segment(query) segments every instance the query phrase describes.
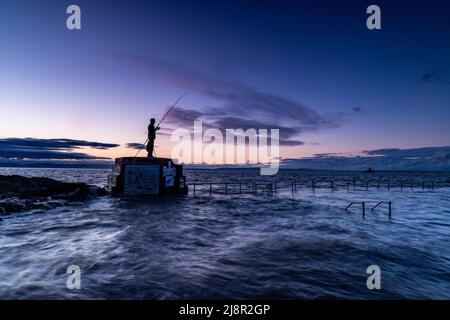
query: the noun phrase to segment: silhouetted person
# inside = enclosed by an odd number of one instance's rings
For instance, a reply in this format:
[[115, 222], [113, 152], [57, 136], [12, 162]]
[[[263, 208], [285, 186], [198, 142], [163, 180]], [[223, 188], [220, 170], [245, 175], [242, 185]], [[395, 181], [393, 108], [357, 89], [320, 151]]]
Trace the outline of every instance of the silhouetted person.
[[157, 127], [155, 129], [155, 120], [156, 119], [152, 118], [148, 127], [148, 142], [147, 147], [146, 149], [148, 153], [148, 157], [153, 157], [154, 146], [154, 142], [156, 138], [156, 131], [160, 129], [161, 128]]

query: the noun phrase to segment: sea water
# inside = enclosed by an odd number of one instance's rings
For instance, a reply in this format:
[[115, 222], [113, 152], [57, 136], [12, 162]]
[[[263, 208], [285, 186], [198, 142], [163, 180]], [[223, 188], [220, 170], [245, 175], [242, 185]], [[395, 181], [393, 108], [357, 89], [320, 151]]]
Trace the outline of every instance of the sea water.
[[[128, 197], [105, 196], [44, 211], [31, 211], [4, 216], [0, 224], [0, 299], [217, 299], [222, 298], [245, 299], [399, 299], [450, 299], [450, 173], [382, 173], [282, 171], [275, 177], [260, 177], [257, 170], [186, 170], [188, 183], [198, 183], [195, 196], [191, 185], [189, 195], [170, 197]], [[17, 174], [27, 176], [44, 176], [66, 181], [84, 182], [103, 186], [110, 170], [92, 169], [48, 169], [0, 168], [0, 174]], [[381, 289], [368, 290], [366, 282], [369, 275], [366, 271], [369, 265], [378, 265], [381, 271]], [[66, 269], [71, 265], [80, 266], [80, 289], [68, 289]], [[211, 197], [206, 182], [242, 182], [240, 195], [238, 185], [229, 185], [225, 196], [224, 185], [214, 184]], [[277, 190], [271, 195], [263, 191], [264, 185], [277, 181]], [[388, 217], [387, 201], [392, 202], [392, 219]], [[250, 187], [253, 182], [258, 182], [256, 195]], [[291, 184], [295, 179], [298, 185], [294, 192]], [[362, 217], [362, 201], [367, 209]], [[344, 210], [351, 202], [355, 203], [348, 210]], [[384, 202], [372, 211], [372, 206]]]

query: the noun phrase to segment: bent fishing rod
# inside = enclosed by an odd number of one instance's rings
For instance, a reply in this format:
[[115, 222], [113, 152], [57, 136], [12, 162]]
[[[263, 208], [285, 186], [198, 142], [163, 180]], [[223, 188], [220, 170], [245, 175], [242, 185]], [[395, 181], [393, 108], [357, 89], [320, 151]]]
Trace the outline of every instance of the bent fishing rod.
[[[159, 122], [156, 127], [157, 129], [160, 125], [171, 111], [172, 111], [177, 104], [188, 92], [188, 90], [181, 95], [169, 109], [163, 117]], [[137, 156], [140, 152], [144, 146], [148, 141], [149, 140], [148, 137], [144, 143], [143, 143], [138, 151], [134, 157], [138, 157]]]

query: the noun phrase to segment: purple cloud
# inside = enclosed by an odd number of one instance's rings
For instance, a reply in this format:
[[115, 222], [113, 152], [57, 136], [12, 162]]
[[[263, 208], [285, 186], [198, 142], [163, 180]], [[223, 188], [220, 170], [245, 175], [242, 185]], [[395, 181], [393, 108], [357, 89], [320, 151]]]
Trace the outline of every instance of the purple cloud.
[[280, 144], [290, 146], [303, 144], [299, 137], [302, 133], [338, 127], [341, 123], [342, 118], [338, 115], [331, 117], [325, 117], [317, 113], [311, 108], [286, 97], [263, 92], [241, 82], [225, 80], [214, 76], [197, 71], [185, 65], [165, 60], [160, 58], [124, 53], [116, 53], [115, 57], [125, 63], [139, 74], [217, 101], [220, 105], [204, 107], [200, 109], [187, 109], [179, 107], [166, 119], [176, 126], [192, 126], [194, 120], [199, 119], [204, 121], [204, 126], [215, 127], [222, 130], [229, 129], [246, 129], [251, 128], [260, 129], [280, 128]]
[[106, 157], [98, 157], [78, 152], [73, 152], [74, 149], [78, 149], [84, 147], [92, 147], [90, 148], [105, 150], [119, 146], [118, 144], [95, 142], [82, 140], [62, 139], [46, 139], [24, 138], [5, 138], [0, 140], [0, 159], [47, 159], [70, 160], [87, 160], [110, 159]]
[[283, 159], [282, 163], [283, 167], [298, 168], [323, 169], [344, 170], [364, 170], [371, 168], [378, 170], [405, 170], [428, 171], [450, 171], [450, 146], [444, 146], [442, 147], [431, 147], [404, 149], [395, 148], [364, 151], [361, 156], [346, 156], [338, 154], [319, 154], [313, 157], [307, 158], [299, 158]]

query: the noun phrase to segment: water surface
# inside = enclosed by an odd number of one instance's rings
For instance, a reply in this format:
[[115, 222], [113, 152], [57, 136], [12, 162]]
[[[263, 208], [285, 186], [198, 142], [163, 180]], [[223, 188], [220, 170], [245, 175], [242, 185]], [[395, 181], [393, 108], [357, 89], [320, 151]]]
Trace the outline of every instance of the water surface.
[[[251, 299], [316, 299], [324, 298], [347, 299], [407, 298], [412, 299], [450, 299], [450, 199], [450, 174], [428, 173], [380, 173], [369, 175], [361, 173], [285, 171], [276, 176], [278, 191], [273, 196], [261, 193], [264, 183], [273, 182], [274, 178], [261, 178], [257, 171], [209, 170], [186, 170], [189, 182], [259, 182], [258, 194], [209, 195], [209, 186], [196, 186], [196, 195], [179, 196], [173, 197], [126, 198], [107, 196], [46, 211], [31, 211], [4, 217], [0, 224], [0, 299], [214, 299], [218, 298]], [[17, 174], [31, 176], [46, 176], [62, 180], [104, 185], [109, 170], [63, 169], [0, 169], [0, 174]], [[375, 264], [381, 267], [382, 273], [382, 290], [368, 290], [366, 286], [366, 267]], [[82, 290], [69, 290], [66, 286], [66, 267], [77, 264], [82, 270]], [[370, 210], [378, 201], [392, 201], [392, 220], [388, 219], [386, 205]], [[366, 202], [366, 218], [362, 219], [361, 204], [344, 211], [349, 202]], [[291, 179], [297, 179], [297, 191], [292, 194]], [[238, 185], [229, 185], [228, 193], [239, 192]], [[224, 185], [215, 187], [213, 191], [224, 192]], [[243, 184], [243, 191], [251, 191], [250, 184]], [[316, 180], [314, 191], [311, 180]], [[332, 180], [336, 188], [330, 189]]]

